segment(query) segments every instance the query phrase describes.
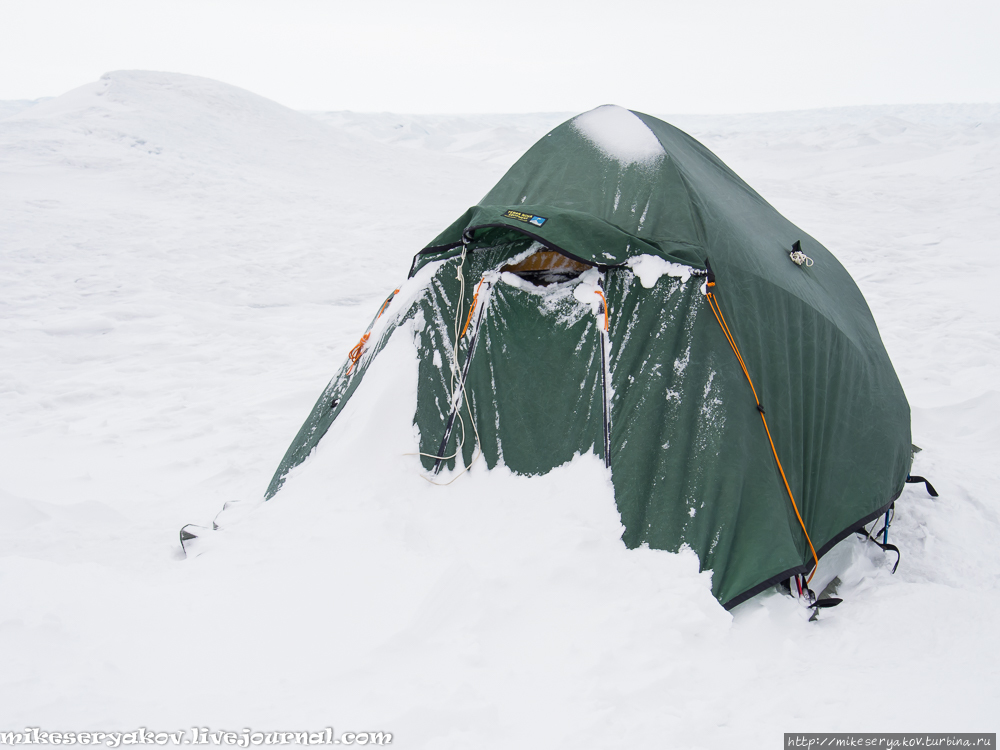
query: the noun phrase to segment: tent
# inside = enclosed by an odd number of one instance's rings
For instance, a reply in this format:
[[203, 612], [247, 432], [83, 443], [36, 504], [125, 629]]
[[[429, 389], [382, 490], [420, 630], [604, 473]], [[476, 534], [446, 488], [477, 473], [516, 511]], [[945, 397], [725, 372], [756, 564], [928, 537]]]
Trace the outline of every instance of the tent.
[[477, 459], [522, 474], [539, 476], [590, 450], [603, 458], [610, 474], [627, 545], [676, 551], [686, 544], [713, 573], [713, 593], [727, 609], [783, 579], [808, 573], [834, 544], [888, 510], [903, 488], [911, 463], [909, 407], [867, 305], [849, 274], [827, 249], [789, 222], [698, 141], [655, 117], [606, 105], [578, 116], [552, 130], [523, 155], [489, 193], [416, 255], [405, 283], [386, 299], [371, 325], [319, 399], [282, 461], [267, 491], [268, 500], [280, 490], [288, 471], [306, 458], [336, 419], [391, 336], [407, 330], [420, 352], [415, 420], [424, 470], [457, 472]]

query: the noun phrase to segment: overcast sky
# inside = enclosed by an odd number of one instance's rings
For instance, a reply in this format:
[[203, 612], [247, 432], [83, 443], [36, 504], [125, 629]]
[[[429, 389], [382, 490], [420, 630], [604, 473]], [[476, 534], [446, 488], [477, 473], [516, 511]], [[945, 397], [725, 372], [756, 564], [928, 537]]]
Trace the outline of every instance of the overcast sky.
[[0, 100], [55, 96], [118, 69], [160, 70], [200, 75], [239, 86], [298, 109], [415, 112], [492, 112], [579, 111], [610, 102], [643, 111], [670, 113], [750, 112], [880, 103], [1000, 102], [1000, 0], [841, 0], [830, 2], [749, 0], [661, 1], [634, 0], [506, 2], [267, 0], [0, 0]]

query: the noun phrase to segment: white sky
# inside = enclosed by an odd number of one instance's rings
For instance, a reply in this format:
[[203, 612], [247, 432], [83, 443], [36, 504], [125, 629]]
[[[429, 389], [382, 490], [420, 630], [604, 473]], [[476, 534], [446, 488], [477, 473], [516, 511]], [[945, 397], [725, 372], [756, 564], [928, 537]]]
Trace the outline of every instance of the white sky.
[[608, 102], [650, 112], [705, 113], [785, 110], [839, 105], [1000, 101], [1000, 2], [996, 0], [840, 0], [836, 2], [757, 0], [635, 0], [504, 2], [421, 0], [0, 0], [0, 100], [55, 96], [118, 69], [164, 70], [205, 76], [242, 87], [298, 109], [416, 112], [491, 112], [580, 111]]

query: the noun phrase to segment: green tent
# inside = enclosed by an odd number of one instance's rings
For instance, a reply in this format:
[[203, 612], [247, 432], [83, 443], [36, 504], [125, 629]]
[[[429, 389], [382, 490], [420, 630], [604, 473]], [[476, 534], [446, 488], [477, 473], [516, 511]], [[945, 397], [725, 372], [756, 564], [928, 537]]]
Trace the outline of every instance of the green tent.
[[396, 331], [413, 336], [419, 353], [418, 403], [414, 417], [426, 471], [457, 470], [477, 459], [525, 475], [540, 475], [589, 451], [601, 456], [609, 468], [627, 545], [675, 551], [687, 544], [713, 573], [713, 593], [728, 609], [778, 581], [811, 571], [815, 560], [856, 529], [885, 512], [901, 492], [911, 461], [909, 407], [864, 298], [844, 268], [823, 246], [786, 220], [700, 143], [657, 118], [606, 105], [573, 118], [539, 140], [484, 198], [416, 255], [406, 283], [386, 301], [367, 333], [324, 392], [285, 455], [266, 493], [273, 498], [289, 470], [306, 459], [356, 390], [369, 364]]

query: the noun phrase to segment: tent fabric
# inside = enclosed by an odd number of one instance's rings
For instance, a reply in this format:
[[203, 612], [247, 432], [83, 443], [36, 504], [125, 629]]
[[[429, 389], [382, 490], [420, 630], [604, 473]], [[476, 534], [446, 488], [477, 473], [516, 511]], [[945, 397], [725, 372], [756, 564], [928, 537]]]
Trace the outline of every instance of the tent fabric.
[[[266, 496], [276, 494], [288, 471], [307, 457], [355, 390], [373, 356], [398, 332], [412, 334], [420, 359], [416, 423], [422, 453], [437, 457], [460, 453], [466, 466], [480, 449], [487, 464], [530, 475], [545, 473], [580, 453], [594, 452], [608, 460], [626, 546], [672, 550], [690, 546], [713, 575], [713, 593], [727, 608], [779, 580], [812, 569], [812, 554], [775, 462], [749, 383], [702, 293], [707, 258], [716, 276], [715, 293], [756, 387], [785, 473], [812, 543], [820, 553], [887, 508], [900, 493], [910, 467], [909, 408], [866, 302], [846, 270], [822, 245], [786, 220], [700, 143], [655, 117], [604, 106], [560, 125], [531, 148], [485, 197], [417, 254], [410, 271], [410, 299], [391, 303], [354, 370], [345, 365], [323, 393], [277, 471]], [[500, 270], [535, 251], [558, 252], [592, 268], [577, 278], [540, 288]], [[452, 409], [453, 373], [468, 373], [459, 418], [441, 450]], [[467, 333], [455, 348], [455, 322], [467, 319], [474, 286], [485, 280]], [[674, 271], [650, 280], [635, 264], [641, 257]], [[798, 267], [788, 257], [796, 240], [815, 265]], [[597, 295], [599, 289], [609, 308], [607, 332]], [[436, 459], [423, 455], [424, 468], [432, 469]]]

